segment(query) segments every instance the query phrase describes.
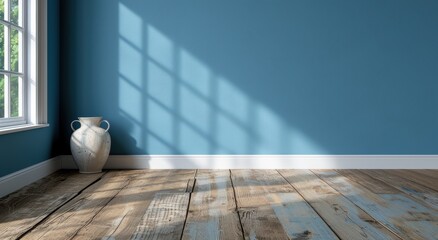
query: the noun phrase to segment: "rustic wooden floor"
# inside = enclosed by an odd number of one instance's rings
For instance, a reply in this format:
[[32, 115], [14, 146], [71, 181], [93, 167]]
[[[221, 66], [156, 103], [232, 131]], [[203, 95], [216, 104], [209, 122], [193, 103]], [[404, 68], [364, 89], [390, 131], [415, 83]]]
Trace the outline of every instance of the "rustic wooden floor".
[[438, 170], [256, 170], [132, 170], [128, 171], [111, 171], [98, 174], [80, 174], [69, 171], [58, 172], [0, 200], [0, 239], [203, 239], [438, 239]]

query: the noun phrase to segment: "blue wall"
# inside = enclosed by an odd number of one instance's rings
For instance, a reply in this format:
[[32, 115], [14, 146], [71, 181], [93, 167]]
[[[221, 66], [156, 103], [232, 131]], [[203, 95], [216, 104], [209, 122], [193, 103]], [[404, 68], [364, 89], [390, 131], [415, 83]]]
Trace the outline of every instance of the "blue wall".
[[21, 132], [4, 135], [0, 135], [0, 177], [57, 156], [59, 153], [59, 147], [57, 143], [58, 139], [59, 119], [59, 5], [58, 0], [48, 0], [48, 120], [50, 127], [40, 129]]
[[294, 1], [189, 1], [67, 0], [61, 2], [61, 80], [61, 128], [64, 154], [68, 154], [69, 122], [78, 116], [101, 115], [112, 123], [111, 133], [113, 138], [112, 154], [438, 154], [438, 2], [433, 0], [417, 1], [382, 0], [359, 1], [336, 0]]

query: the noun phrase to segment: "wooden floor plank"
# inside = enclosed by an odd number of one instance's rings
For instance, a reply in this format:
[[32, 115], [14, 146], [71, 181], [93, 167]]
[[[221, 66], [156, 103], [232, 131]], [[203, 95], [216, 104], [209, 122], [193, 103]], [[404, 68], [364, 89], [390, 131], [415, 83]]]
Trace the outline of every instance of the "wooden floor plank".
[[319, 178], [309, 170], [278, 170], [288, 181], [304, 198], [316, 211], [339, 237], [343, 239], [400, 239], [376, 221], [364, 211], [359, 208]]
[[190, 193], [156, 193], [151, 203], [147, 209], [136, 229], [131, 239], [139, 240], [144, 239], [168, 240], [179, 239], [183, 231], [184, 223], [189, 202]]
[[[352, 202], [365, 211], [380, 223], [404, 239], [434, 239], [438, 238], [438, 213], [431, 209], [419, 203], [402, 193], [391, 193], [377, 194], [372, 192], [355, 182], [333, 170], [312, 170], [317, 174], [328, 184], [346, 197]], [[364, 186], [368, 182], [363, 182]]]
[[197, 174], [194, 190], [192, 194], [183, 239], [242, 239], [242, 231], [240, 225], [239, 217], [236, 211], [236, 205], [230, 177], [230, 170], [199, 170]]
[[[133, 176], [131, 173], [131, 182], [123, 189], [93, 218], [91, 222], [81, 229], [75, 236], [76, 239], [128, 239], [132, 238], [134, 233], [138, 236], [148, 236], [148, 239], [158, 239], [166, 237], [164, 233], [158, 231], [165, 225], [154, 220], [154, 224], [160, 225], [160, 229], [156, 228], [157, 233], [151, 230], [151, 225], [145, 227], [144, 223], [144, 219], [155, 214], [162, 214], [149, 209], [151, 202], [155, 200], [155, 204], [162, 204], [174, 200], [179, 201], [171, 203], [177, 206], [189, 195], [178, 195], [179, 197], [175, 199], [169, 198], [163, 193], [176, 194], [186, 193], [188, 183], [194, 179], [195, 170], [139, 170]], [[168, 221], [169, 226], [167, 229], [174, 229], [174, 231], [179, 231], [179, 237], [181, 234], [180, 228], [175, 228], [177, 222], [183, 227], [183, 221], [182, 223], [174, 219], [176, 221]], [[162, 205], [161, 210], [168, 213], [168, 209]], [[139, 227], [147, 232], [140, 232]]]
[[374, 178], [364, 173], [359, 170], [348, 170], [342, 169], [344, 170], [335, 170], [338, 172], [351, 180], [356, 182], [366, 188], [371, 192], [379, 194], [399, 193], [399, 190], [398, 190], [392, 186], [384, 182]]
[[64, 205], [52, 214], [46, 219], [23, 237], [23, 239], [70, 239], [75, 236], [78, 231], [89, 223], [93, 218], [115, 195], [129, 183], [129, 177], [124, 175], [120, 175], [116, 172], [109, 172], [103, 176], [101, 180], [83, 191], [82, 193]]
[[423, 170], [419, 170], [422, 174], [423, 172], [425, 173], [432, 177], [437, 178], [438, 178], [438, 169], [421, 169]]
[[266, 193], [287, 192], [293, 192], [294, 190], [275, 173], [275, 170], [232, 170], [231, 173], [237, 200], [238, 211], [240, 216], [244, 233], [245, 239], [267, 239], [270, 237], [276, 239], [289, 239], [289, 238], [280, 221], [271, 207], [266, 197]]
[[413, 171], [409, 170], [387, 170], [386, 173], [398, 176], [417, 183], [432, 189], [436, 191], [438, 191], [438, 180], [435, 178], [433, 178], [423, 174], [419, 174]]
[[323, 240], [328, 239], [339, 239], [321, 218], [298, 193], [269, 193], [267, 198], [271, 207], [275, 211], [275, 215], [279, 220], [290, 239], [319, 239]]
[[74, 171], [59, 171], [23, 188], [17, 192], [11, 194], [0, 199], [0, 239], [15, 239], [30, 229], [35, 225], [42, 220], [59, 207], [77, 195], [77, 193], [101, 177], [104, 173], [82, 175]]
[[432, 208], [438, 211], [438, 192], [424, 186], [408, 180], [395, 175], [389, 174], [383, 170], [360, 170], [361, 172], [381, 181], [396, 188], [400, 191], [413, 197]]
[[331, 239], [386, 239], [438, 239], [438, 198], [436, 170], [315, 170], [316, 175], [308, 170], [199, 170], [195, 181], [196, 170], [127, 170], [121, 171], [111, 171], [105, 174], [80, 174], [70, 171], [59, 172], [0, 199], [0, 239], [15, 239], [21, 236], [25, 239], [223, 239]]
[[258, 207], [260, 199], [257, 198], [263, 198], [267, 193], [290, 192], [296, 192], [282, 177], [276, 170], [231, 170], [232, 179], [237, 197], [237, 203], [238, 207], [243, 208], [254, 207]]
[[41, 193], [53, 195], [68, 193], [77, 193], [82, 190], [85, 186], [90, 184], [98, 179], [102, 177], [105, 172], [100, 173], [88, 174], [81, 174], [76, 170], [61, 170], [42, 179], [32, 184], [26, 186], [21, 189], [20, 192], [33, 193], [41, 194]]
[[436, 169], [422, 169], [418, 170], [410, 170], [408, 171], [412, 171], [418, 174], [423, 175], [436, 179], [438, 179], [438, 170]]
[[337, 237], [317, 214], [277, 171], [273, 170], [232, 170], [232, 176], [237, 198], [237, 202], [245, 237], [247, 239], [337, 239]]

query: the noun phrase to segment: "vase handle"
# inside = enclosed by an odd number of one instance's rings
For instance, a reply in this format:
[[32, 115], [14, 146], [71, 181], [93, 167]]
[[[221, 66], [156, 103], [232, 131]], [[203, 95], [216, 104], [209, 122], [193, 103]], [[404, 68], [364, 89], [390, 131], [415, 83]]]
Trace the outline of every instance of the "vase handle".
[[106, 128], [105, 132], [109, 132], [108, 131], [110, 128], [110, 123], [106, 120], [102, 120], [101, 123], [104, 122], [107, 124], [107, 130]]
[[75, 129], [73, 125], [75, 122], [79, 122], [80, 124], [80, 121], [79, 120], [75, 120], [71, 122], [71, 128], [73, 131], [73, 132], [77, 130], [78, 129]]

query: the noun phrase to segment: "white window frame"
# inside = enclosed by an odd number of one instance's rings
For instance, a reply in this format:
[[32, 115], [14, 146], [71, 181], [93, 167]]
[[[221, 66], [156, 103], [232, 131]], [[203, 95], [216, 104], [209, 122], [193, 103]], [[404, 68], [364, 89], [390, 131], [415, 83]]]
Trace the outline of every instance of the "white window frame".
[[22, 0], [23, 7], [27, 11], [23, 15], [24, 40], [23, 41], [23, 64], [24, 74], [23, 78], [24, 88], [23, 101], [25, 101], [23, 109], [24, 118], [18, 118], [0, 119], [0, 135], [20, 131], [44, 127], [48, 127], [47, 116], [47, 0]]

